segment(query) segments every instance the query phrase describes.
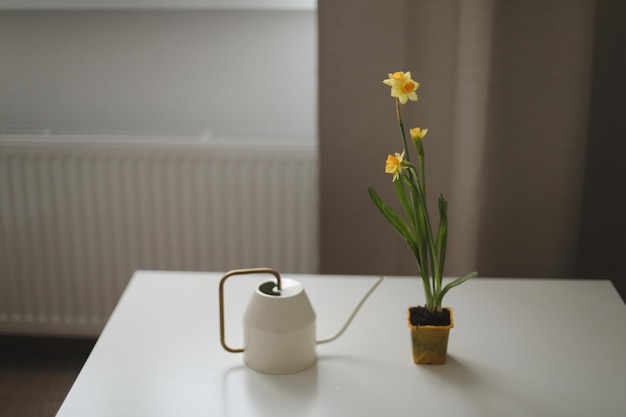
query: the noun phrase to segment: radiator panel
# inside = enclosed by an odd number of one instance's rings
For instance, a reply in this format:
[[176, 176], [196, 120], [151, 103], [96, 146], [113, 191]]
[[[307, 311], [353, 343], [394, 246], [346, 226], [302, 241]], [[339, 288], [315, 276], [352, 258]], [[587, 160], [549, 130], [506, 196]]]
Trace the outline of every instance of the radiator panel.
[[59, 334], [98, 334], [110, 314], [133, 271], [140, 269], [218, 271], [247, 267], [270, 266], [284, 272], [315, 273], [318, 264], [317, 156], [313, 146], [213, 146], [209, 144], [180, 146], [140, 144], [118, 146], [92, 141], [88, 144], [20, 143], [0, 143], [0, 332]]

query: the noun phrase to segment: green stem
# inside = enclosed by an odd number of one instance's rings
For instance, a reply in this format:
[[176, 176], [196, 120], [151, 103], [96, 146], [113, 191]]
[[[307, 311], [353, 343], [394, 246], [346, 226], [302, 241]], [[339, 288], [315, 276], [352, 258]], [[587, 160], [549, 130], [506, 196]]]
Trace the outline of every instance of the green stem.
[[[405, 159], [409, 164], [407, 181], [413, 184], [409, 191], [410, 199], [405, 198], [404, 202], [410, 201], [415, 216], [409, 216], [415, 235], [416, 248], [419, 255], [417, 260], [424, 285], [426, 296], [426, 306], [429, 311], [441, 311], [442, 275], [442, 270], [439, 266], [440, 249], [436, 245], [429, 216], [426, 199], [425, 160], [423, 145], [420, 138], [413, 141], [417, 152], [419, 163], [419, 169], [410, 163], [410, 158], [401, 111], [401, 102], [396, 98], [396, 107], [398, 123], [401, 135]], [[426, 233], [425, 240], [420, 239], [420, 229]], [[418, 210], [423, 214], [423, 223], [418, 216]], [[412, 197], [415, 192], [415, 198]]]
[[422, 211], [423, 204], [420, 203], [421, 196], [418, 187], [418, 182], [416, 178], [415, 168], [411, 165], [407, 170], [408, 174], [403, 174], [402, 179], [404, 183], [409, 189], [409, 193], [410, 199], [407, 199], [407, 202], [410, 206], [412, 222], [414, 226], [415, 240], [420, 255], [418, 261], [420, 267], [420, 271], [425, 271], [428, 279], [429, 254], [427, 246], [428, 244], [424, 237], [427, 236], [425, 221]]
[[[433, 284], [430, 289], [434, 291], [433, 295], [435, 302], [437, 299], [437, 295], [441, 286], [441, 278], [439, 275], [439, 269], [437, 263], [437, 254], [434, 240], [426, 201], [426, 197], [419, 181], [415, 184], [418, 194], [417, 200], [424, 215], [424, 226], [427, 236], [428, 241], [426, 246], [428, 251], [427, 258], [430, 258], [430, 266], [432, 274]], [[408, 169], [415, 171], [415, 167], [412, 166]], [[431, 307], [432, 310], [439, 307], [436, 305]], [[416, 171], [414, 176], [418, 175]]]
[[407, 143], [405, 131], [402, 118], [401, 111], [401, 104], [399, 100], [400, 99], [396, 99], [396, 105], [397, 117], [401, 134], [403, 144], [403, 148], [405, 155], [405, 159], [410, 162], [410, 158]]
[[427, 308], [430, 308], [434, 301], [431, 285], [429, 281], [428, 270], [426, 265], [426, 268], [420, 268], [420, 274], [423, 282], [425, 297], [425, 303]]
[[416, 139], [414, 142], [417, 151], [420, 164], [420, 177], [422, 188], [425, 196], [426, 194], [425, 171], [425, 159], [423, 147], [422, 139]]

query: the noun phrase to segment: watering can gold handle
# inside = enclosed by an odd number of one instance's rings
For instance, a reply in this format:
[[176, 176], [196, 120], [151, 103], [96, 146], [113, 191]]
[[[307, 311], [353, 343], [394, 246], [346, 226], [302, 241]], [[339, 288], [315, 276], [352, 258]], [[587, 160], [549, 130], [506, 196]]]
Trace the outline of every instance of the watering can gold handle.
[[223, 295], [224, 291], [224, 286], [226, 279], [234, 275], [243, 275], [265, 273], [273, 274], [277, 280], [277, 286], [278, 290], [282, 290], [280, 274], [276, 270], [269, 268], [251, 268], [247, 269], [242, 269], [232, 270], [226, 273], [221, 279], [219, 287], [219, 300], [220, 322], [220, 341], [223, 348], [229, 352], [236, 353], [243, 352], [244, 348], [235, 349], [228, 346], [225, 341], [224, 309], [224, 299]]

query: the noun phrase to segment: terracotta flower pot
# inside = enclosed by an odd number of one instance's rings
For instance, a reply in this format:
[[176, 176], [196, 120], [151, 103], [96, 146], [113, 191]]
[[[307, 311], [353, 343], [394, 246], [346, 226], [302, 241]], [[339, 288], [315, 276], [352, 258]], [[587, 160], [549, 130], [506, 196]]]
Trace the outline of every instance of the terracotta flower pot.
[[450, 324], [446, 326], [425, 325], [421, 326], [416, 326], [411, 323], [410, 318], [410, 308], [409, 315], [408, 325], [411, 330], [412, 348], [413, 359], [416, 364], [444, 364], [446, 360], [448, 340], [450, 330], [454, 325], [452, 310], [451, 308], [444, 308], [444, 310], [448, 310], [450, 314]]

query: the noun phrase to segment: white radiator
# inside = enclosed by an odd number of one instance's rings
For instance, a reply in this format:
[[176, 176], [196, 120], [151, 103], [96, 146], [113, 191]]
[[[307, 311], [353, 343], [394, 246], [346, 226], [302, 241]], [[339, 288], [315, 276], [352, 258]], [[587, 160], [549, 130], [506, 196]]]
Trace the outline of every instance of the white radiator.
[[139, 135], [53, 134], [36, 136], [0, 134], [0, 332], [66, 335], [98, 335], [133, 272], [138, 269], [215, 271], [246, 267], [269, 266], [284, 272], [318, 272], [317, 157], [315, 144], [310, 141], [295, 140], [279, 142], [270, 138], [214, 140], [205, 135]]

